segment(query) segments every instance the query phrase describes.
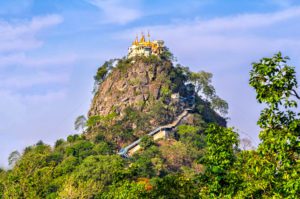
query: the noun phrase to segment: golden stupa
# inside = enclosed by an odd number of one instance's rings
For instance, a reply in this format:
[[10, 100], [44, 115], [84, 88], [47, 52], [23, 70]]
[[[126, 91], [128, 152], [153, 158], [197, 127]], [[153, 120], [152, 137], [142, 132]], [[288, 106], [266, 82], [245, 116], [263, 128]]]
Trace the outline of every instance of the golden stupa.
[[155, 40], [151, 41], [149, 31], [148, 34], [148, 38], [147, 42], [144, 33], [141, 33], [141, 39], [139, 40], [137, 35], [136, 38], [132, 43], [128, 50], [128, 58], [136, 56], [144, 56], [157, 55], [161, 54], [164, 50], [165, 49], [164, 45], [164, 41], [160, 40]]

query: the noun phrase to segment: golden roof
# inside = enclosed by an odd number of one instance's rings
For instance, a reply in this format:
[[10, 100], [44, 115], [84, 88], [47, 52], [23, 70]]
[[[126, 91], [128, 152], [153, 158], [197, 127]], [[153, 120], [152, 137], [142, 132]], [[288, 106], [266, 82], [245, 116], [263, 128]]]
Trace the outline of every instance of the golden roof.
[[156, 48], [158, 47], [156, 43], [151, 42], [150, 38], [150, 34], [148, 31], [147, 38], [148, 36], [148, 40], [147, 42], [144, 34], [142, 31], [141, 35], [141, 39], [139, 40], [137, 35], [136, 38], [132, 44], [133, 45], [139, 46], [150, 47], [154, 49], [158, 49]]

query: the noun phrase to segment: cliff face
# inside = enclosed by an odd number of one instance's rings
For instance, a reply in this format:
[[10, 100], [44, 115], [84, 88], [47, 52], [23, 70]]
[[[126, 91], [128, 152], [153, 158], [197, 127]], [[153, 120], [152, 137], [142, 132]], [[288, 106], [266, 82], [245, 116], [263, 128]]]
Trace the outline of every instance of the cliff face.
[[131, 140], [138, 138], [161, 125], [169, 124], [186, 108], [194, 106], [194, 113], [189, 115], [183, 122], [192, 125], [204, 125], [210, 122], [215, 122], [225, 126], [227, 122], [213, 110], [208, 103], [204, 101], [195, 93], [195, 89], [193, 85], [188, 83], [188, 69], [180, 66], [175, 68], [170, 60], [166, 59], [160, 59], [156, 57], [136, 57], [133, 59], [123, 59], [119, 61], [117, 65], [112, 68], [110, 73], [103, 78], [97, 89], [88, 114], [89, 118], [106, 116], [113, 113], [113, 119], [109, 119], [110, 123], [102, 124], [104, 123], [97, 119], [99, 128], [88, 130], [87, 135], [92, 137], [100, 132], [105, 137], [110, 136], [109, 140], [114, 140], [120, 145]]
[[[171, 99], [172, 91], [171, 82], [172, 84], [171, 74], [174, 69], [170, 61], [146, 61], [142, 59], [138, 59], [116, 67], [100, 85], [92, 103], [89, 113], [89, 117], [96, 115], [106, 115], [114, 111], [121, 117], [124, 115], [125, 109], [129, 107], [147, 114], [151, 114], [160, 105], [162, 109], [169, 110], [159, 117], [154, 117], [150, 120], [152, 124], [162, 124], [172, 119], [179, 112], [184, 108]], [[163, 114], [161, 111], [156, 114]], [[154, 118], [160, 118], [159, 121]]]

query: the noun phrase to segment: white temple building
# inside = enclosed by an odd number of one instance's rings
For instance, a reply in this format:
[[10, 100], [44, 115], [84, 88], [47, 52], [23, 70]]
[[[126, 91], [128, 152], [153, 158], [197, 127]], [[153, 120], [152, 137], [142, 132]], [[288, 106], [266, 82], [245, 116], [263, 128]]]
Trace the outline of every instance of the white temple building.
[[156, 40], [150, 41], [150, 36], [148, 32], [148, 40], [147, 42], [144, 35], [142, 32], [142, 36], [139, 42], [138, 38], [137, 36], [135, 40], [129, 48], [128, 51], [128, 58], [131, 58], [137, 56], [142, 56], [159, 55], [163, 52], [165, 51], [164, 41], [160, 40]]

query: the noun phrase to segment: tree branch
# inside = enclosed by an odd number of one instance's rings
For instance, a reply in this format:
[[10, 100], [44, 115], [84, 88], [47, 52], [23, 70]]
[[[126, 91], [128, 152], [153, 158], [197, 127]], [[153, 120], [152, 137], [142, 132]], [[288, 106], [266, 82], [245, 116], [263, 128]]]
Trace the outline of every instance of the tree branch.
[[293, 89], [291, 90], [294, 92], [294, 96], [298, 99], [300, 100], [300, 97], [297, 92]]

